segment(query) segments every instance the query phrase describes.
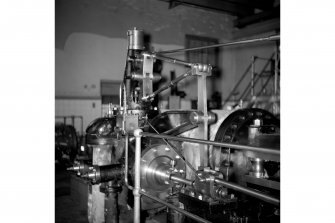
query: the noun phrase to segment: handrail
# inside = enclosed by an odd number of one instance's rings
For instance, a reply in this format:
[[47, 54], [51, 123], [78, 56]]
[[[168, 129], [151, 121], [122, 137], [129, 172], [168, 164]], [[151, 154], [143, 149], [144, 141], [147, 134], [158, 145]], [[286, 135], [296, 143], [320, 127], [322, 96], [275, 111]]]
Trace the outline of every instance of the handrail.
[[[261, 72], [256, 74], [255, 76], [256, 76], [255, 80], [254, 81], [254, 85], [256, 85], [260, 79], [262, 74], [264, 73], [267, 67], [271, 64], [270, 62], [272, 61], [273, 57], [275, 54], [274, 52], [270, 57], [267, 62], [264, 66]], [[250, 92], [251, 84], [251, 82], [249, 82], [247, 86], [243, 92], [238, 100], [238, 101], [243, 100], [245, 100], [248, 94], [245, 94], [249, 92]]]
[[[229, 101], [236, 90], [240, 85], [247, 75], [249, 71], [252, 67], [252, 61], [247, 68], [244, 73], [239, 80], [235, 85], [233, 89], [225, 100], [222, 106], [224, 109], [224, 107]], [[267, 60], [267, 62], [264, 66], [262, 70], [259, 74], [255, 73], [254, 80], [254, 86], [259, 81], [261, 74], [265, 72], [265, 70], [268, 66], [273, 58], [275, 54], [274, 52]], [[242, 98], [244, 101], [245, 94], [250, 91], [251, 83], [249, 82], [248, 84], [237, 101], [240, 101]], [[260, 59], [264, 60], [264, 58], [262, 58], [255, 56], [255, 61]]]
[[271, 36], [258, 38], [254, 39], [250, 39], [234, 41], [230, 42], [214, 44], [215, 45], [204, 46], [191, 48], [187, 48], [171, 50], [161, 51], [155, 53], [159, 54], [164, 54], [171, 53], [184, 52], [198, 50], [213, 48], [222, 47], [233, 46], [237, 45], [254, 43], [258, 42], [267, 41], [271, 41], [280, 40], [280, 35], [273, 35]]
[[261, 89], [256, 96], [257, 97], [259, 97], [264, 89], [265, 89], [269, 82], [273, 77], [271, 74], [267, 79], [266, 81], [261, 88]]
[[229, 100], [234, 93], [236, 89], [237, 89], [240, 84], [244, 79], [248, 73], [251, 68], [251, 64], [249, 64], [249, 65], [245, 71], [244, 73], [236, 84], [233, 89], [230, 93], [229, 95], [224, 102], [222, 106], [223, 108], [224, 106]]
[[210, 145], [235, 149], [252, 151], [257, 152], [267, 153], [269, 154], [280, 155], [280, 151], [278, 149], [274, 148], [256, 147], [257, 146], [241, 145], [239, 144], [222, 142], [207, 140], [193, 138], [183, 137], [174, 136], [162, 134], [157, 134], [145, 132], [141, 132], [140, 135], [144, 137], [149, 137], [153, 138], [166, 139], [174, 141], [178, 141], [196, 143]]

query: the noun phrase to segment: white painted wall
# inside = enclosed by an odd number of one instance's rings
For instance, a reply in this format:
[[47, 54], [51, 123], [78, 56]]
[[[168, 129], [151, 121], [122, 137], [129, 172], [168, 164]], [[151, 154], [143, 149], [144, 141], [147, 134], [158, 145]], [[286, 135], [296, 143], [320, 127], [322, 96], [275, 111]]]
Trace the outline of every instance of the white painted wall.
[[[156, 51], [183, 48], [185, 41], [185, 34], [200, 35], [217, 38], [223, 43], [232, 39], [232, 27], [234, 16], [183, 6], [168, 10], [168, 3], [155, 0], [121, 0], [97, 2], [77, 0], [57, 0], [56, 5], [56, 33], [55, 40], [56, 44], [55, 59], [55, 88], [56, 98], [65, 96], [70, 97], [95, 98], [97, 100], [56, 100], [56, 115], [84, 115], [85, 126], [95, 118], [101, 115], [100, 94], [100, 80], [104, 79], [111, 80], [121, 80], [123, 76], [127, 44], [126, 31], [135, 26], [144, 30], [151, 35], [151, 44]], [[207, 85], [208, 99], [215, 90], [221, 91], [224, 100], [249, 63], [252, 55], [267, 57], [272, 53], [273, 47], [269, 45], [262, 45], [222, 48], [220, 55], [222, 73], [221, 77], [209, 77]], [[195, 78], [181, 81], [178, 89], [186, 92], [186, 99], [197, 99], [197, 83]], [[170, 81], [170, 71], [175, 70], [177, 76], [186, 71], [185, 67], [164, 63], [162, 74]], [[179, 59], [184, 59], [184, 53], [170, 55]], [[159, 95], [165, 100], [169, 94], [169, 90]], [[92, 109], [91, 103], [96, 103], [96, 108]]]
[[[56, 99], [55, 102], [55, 115], [58, 116], [73, 116], [71, 115], [79, 116], [83, 116], [83, 128], [84, 132], [91, 121], [92, 121], [96, 118], [101, 116], [101, 100], [88, 100], [76, 99], [78, 100], [72, 99]], [[77, 131], [81, 131], [81, 124], [79, 119], [75, 119], [75, 127]], [[57, 119], [54, 121], [58, 122], [62, 122], [63, 124], [63, 119]], [[68, 119], [66, 123], [71, 124], [71, 119]]]

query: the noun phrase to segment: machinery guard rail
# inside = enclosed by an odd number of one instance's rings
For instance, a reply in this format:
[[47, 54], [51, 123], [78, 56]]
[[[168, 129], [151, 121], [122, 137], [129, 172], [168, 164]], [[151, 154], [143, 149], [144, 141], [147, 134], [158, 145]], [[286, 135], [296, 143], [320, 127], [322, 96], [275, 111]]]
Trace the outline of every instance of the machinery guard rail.
[[272, 148], [254, 147], [256, 146], [243, 145], [231, 143], [227, 143], [200, 139], [183, 137], [173, 136], [162, 134], [157, 134], [145, 132], [141, 132], [140, 135], [144, 137], [149, 137], [153, 138], [166, 139], [174, 141], [179, 141], [195, 143], [210, 145], [221, 147], [225, 147], [234, 149], [245, 150], [251, 151], [260, 152], [277, 155], [280, 155], [280, 151], [276, 149]]
[[[140, 196], [143, 195], [169, 207], [199, 222], [204, 222], [208, 223], [209, 221], [169, 204], [162, 200], [144, 192], [141, 190], [140, 181], [141, 178], [140, 173], [141, 147], [141, 137], [150, 137], [154, 138], [167, 139], [177, 141], [181, 141], [197, 143], [222, 147], [227, 147], [236, 149], [254, 151], [280, 155], [280, 151], [270, 148], [264, 148], [244, 145], [240, 145], [231, 143], [225, 143], [207, 140], [203, 140], [199, 139], [182, 137], [171, 136], [162, 134], [156, 134], [144, 132], [140, 129], [137, 129], [133, 132], [136, 139], [135, 152], [135, 167], [134, 165], [135, 173], [135, 184], [133, 188], [134, 200], [134, 223], [140, 223]], [[250, 195], [258, 195], [254, 197], [262, 197], [271, 202], [279, 205], [280, 201], [278, 199], [244, 187], [238, 186], [239, 192], [241, 190]], [[230, 188], [234, 188], [235, 184], [218, 179], [215, 179], [215, 182], [229, 187]]]

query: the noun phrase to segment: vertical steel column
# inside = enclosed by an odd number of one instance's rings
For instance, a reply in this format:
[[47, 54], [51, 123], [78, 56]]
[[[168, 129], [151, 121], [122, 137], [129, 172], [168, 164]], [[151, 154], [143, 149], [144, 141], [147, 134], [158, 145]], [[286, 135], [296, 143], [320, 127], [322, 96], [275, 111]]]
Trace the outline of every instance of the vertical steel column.
[[134, 167], [135, 171], [135, 182], [133, 191], [134, 199], [134, 223], [140, 223], [140, 177], [140, 170], [141, 150], [141, 133], [144, 132], [140, 129], [136, 129], [135, 131], [134, 129], [134, 135], [136, 140], [135, 149], [135, 163]]
[[[210, 67], [209, 72], [207, 72], [199, 71], [200, 65], [195, 65], [196, 67], [192, 69], [193, 75], [198, 75], [197, 80], [198, 78], [198, 105], [197, 109], [202, 112], [204, 117], [203, 122], [199, 123], [198, 127], [199, 135], [200, 138], [206, 140], [208, 139], [208, 122], [207, 101], [207, 90], [206, 81], [207, 75], [210, 75], [211, 69]], [[208, 166], [209, 150], [207, 145], [199, 145], [200, 161], [200, 166]]]
[[[202, 75], [198, 77], [198, 111], [202, 111], [204, 116], [207, 117], [207, 105], [206, 76]], [[200, 153], [200, 157], [201, 157], [200, 161], [200, 165], [203, 166], [208, 166], [208, 146], [206, 145], [199, 145]], [[205, 118], [204, 119], [204, 121], [198, 125], [199, 132], [200, 134], [199, 135], [201, 138], [206, 140], [208, 136], [208, 122], [207, 118]]]

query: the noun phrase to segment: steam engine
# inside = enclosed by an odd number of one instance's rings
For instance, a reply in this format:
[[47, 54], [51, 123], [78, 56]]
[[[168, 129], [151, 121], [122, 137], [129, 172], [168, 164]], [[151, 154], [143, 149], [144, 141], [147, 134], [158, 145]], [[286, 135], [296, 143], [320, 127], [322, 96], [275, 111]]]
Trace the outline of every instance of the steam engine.
[[[166, 211], [166, 222], [280, 222], [280, 121], [268, 111], [256, 108], [242, 108], [228, 111], [220, 110], [207, 111], [206, 78], [211, 75], [212, 67], [207, 64], [191, 63], [167, 57], [157, 53], [144, 51], [143, 42], [143, 31], [134, 29], [128, 31], [128, 49], [126, 59], [124, 78], [120, 87], [120, 104], [111, 106], [107, 115], [93, 121], [86, 130], [86, 142], [90, 152], [91, 162], [78, 161], [70, 170], [76, 172], [78, 176], [87, 180], [92, 184], [89, 194], [88, 209], [89, 222], [120, 222], [120, 212], [130, 211], [130, 218], [135, 222], [144, 222], [149, 217]], [[159, 112], [154, 100], [158, 94], [188, 77], [196, 77], [198, 84], [197, 110], [170, 110]], [[190, 69], [167, 84], [154, 91], [153, 86], [161, 77], [152, 70], [157, 59], [178, 65], [186, 66]]]

